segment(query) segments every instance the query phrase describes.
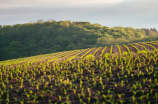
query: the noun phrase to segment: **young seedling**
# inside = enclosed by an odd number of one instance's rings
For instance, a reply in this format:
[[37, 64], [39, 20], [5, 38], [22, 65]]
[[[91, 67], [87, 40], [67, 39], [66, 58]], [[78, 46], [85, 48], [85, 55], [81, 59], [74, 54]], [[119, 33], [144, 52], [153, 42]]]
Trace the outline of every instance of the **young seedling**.
[[135, 97], [133, 94], [132, 99], [133, 103], [134, 102], [136, 98]]
[[157, 101], [158, 98], [158, 93], [155, 93], [155, 97]]
[[118, 97], [121, 98], [121, 94], [118, 94]]

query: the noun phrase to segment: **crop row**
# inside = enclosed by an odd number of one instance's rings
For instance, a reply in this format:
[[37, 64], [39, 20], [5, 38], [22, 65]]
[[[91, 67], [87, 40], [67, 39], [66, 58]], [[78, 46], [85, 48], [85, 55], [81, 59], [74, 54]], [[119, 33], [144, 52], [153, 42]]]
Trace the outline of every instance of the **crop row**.
[[[93, 53], [89, 53], [95, 48], [89, 49], [91, 48], [87, 49], [76, 50], [70, 51], [60, 52], [51, 54], [43, 55], [36, 56], [32, 57], [29, 58], [28, 56], [27, 61], [32, 61], [32, 63], [34, 63], [38, 61], [46, 60], [46, 59], [51, 61], [53, 60], [66, 59], [68, 60], [78, 58], [82, 58], [86, 56], [91, 54], [92, 56], [96, 56], [99, 51], [101, 52], [100, 55], [101, 56], [105, 55], [106, 54], [105, 51], [106, 49], [106, 52], [109, 52], [109, 54], [113, 54], [113, 52], [112, 52], [114, 47], [112, 46], [111, 46], [109, 51], [107, 47], [102, 48], [102, 50], [98, 50], [102, 47], [96, 48], [94, 49], [96, 49]], [[146, 42], [134, 43], [138, 46], [133, 45], [135, 44], [128, 44], [132, 47], [131, 48], [133, 47], [133, 50], [129, 49], [128, 45], [123, 44], [122, 46], [126, 48], [128, 53], [134, 52], [138, 52], [141, 50], [136, 46], [142, 47], [145, 50], [143, 51], [148, 51], [152, 49], [157, 51], [158, 46], [156, 42], [158, 41], [154, 42]], [[26, 64], [26, 58], [23, 58], [19, 59], [9, 60], [8, 59], [7, 64], [21, 63], [25, 62]], [[117, 45], [118, 51], [117, 53], [122, 54], [122, 50], [119, 45]], [[6, 64], [6, 60], [5, 62], [1, 61], [3, 62], [0, 62], [0, 64]], [[132, 51], [134, 50], [136, 49], [136, 51]], [[153, 47], [156, 46], [157, 46], [157, 47]]]
[[[0, 103], [3, 104], [9, 103], [7, 104], [19, 103], [20, 104], [31, 103], [49, 103], [56, 104], [61, 103], [65, 104], [78, 103], [84, 104], [103, 103], [107, 103], [111, 104], [116, 103], [120, 103], [124, 104], [131, 103], [149, 103], [153, 104], [158, 102], [158, 63], [158, 51], [146, 52], [146, 51], [138, 53], [132, 54], [127, 53], [119, 55], [109, 53], [109, 55], [95, 58], [96, 57], [84, 57], [93, 50], [93, 48], [80, 51], [73, 51], [74, 53], [77, 52], [76, 56], [81, 55], [81, 53], [83, 58], [73, 60], [75, 59], [64, 60], [53, 63], [49, 60], [44, 60], [32, 63], [32, 62], [27, 61], [27, 63], [20, 64], [0, 65]], [[95, 53], [99, 50], [98, 48], [93, 52]], [[58, 57], [62, 57], [61, 53]], [[64, 55], [70, 55], [65, 53], [64, 53]], [[52, 57], [50, 55], [49, 59]]]

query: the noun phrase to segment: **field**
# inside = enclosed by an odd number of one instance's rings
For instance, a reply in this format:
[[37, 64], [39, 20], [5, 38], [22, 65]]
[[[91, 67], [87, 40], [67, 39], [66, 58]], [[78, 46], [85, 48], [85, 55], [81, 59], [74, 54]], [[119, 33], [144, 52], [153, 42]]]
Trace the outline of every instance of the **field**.
[[0, 61], [0, 104], [35, 104], [33, 103], [42, 104], [94, 104], [134, 104], [158, 104], [158, 41], [153, 41], [151, 42], [142, 42], [125, 45], [119, 45], [107, 47], [90, 48], [86, 49], [77, 50], [54, 53], [36, 56], [17, 59], [4, 61]]

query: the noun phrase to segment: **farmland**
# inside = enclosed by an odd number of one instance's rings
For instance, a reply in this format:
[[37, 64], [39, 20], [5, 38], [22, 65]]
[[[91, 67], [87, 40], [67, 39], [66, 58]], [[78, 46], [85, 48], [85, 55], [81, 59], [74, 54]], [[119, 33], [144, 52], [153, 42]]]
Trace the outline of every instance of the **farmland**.
[[39, 22], [20, 24], [0, 26], [0, 61], [27, 57], [39, 55], [44, 54], [48, 54], [57, 52], [61, 52], [73, 50], [90, 48], [99, 47], [112, 46], [126, 44], [139, 42], [150, 41], [157, 41], [158, 39], [158, 31], [154, 28], [147, 29], [143, 28], [139, 29], [130, 27], [125, 27], [117, 26], [113, 27], [103, 26], [99, 24], [94, 24], [89, 22], [77, 21], [46, 21], [40, 22], [41, 20]]
[[0, 61], [0, 104], [15, 104], [13, 103], [22, 104], [35, 104], [33, 103], [42, 104], [40, 103], [47, 104], [62, 104], [101, 104], [103, 103], [108, 104], [130, 104], [134, 103], [139, 104], [154, 104], [158, 103], [158, 41], [153, 41], [151, 42], [142, 42], [134, 43], [126, 45], [118, 45], [107, 47], [103, 47], [91, 48], [69, 51], [60, 52], [56, 53], [41, 55], [36, 56], [10, 60], [4, 61]]

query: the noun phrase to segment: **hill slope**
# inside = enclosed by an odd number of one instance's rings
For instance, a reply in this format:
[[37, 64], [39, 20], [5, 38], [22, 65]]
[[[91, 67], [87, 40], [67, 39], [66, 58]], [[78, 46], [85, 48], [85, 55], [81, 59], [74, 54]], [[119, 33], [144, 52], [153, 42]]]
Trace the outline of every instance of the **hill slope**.
[[126, 44], [121, 45], [107, 46], [103, 47], [91, 48], [76, 50], [67, 51], [54, 53], [48, 54], [39, 55], [30, 57], [23, 58], [11, 60], [4, 61], [0, 61], [1, 63], [5, 62], [4, 63], [8, 62], [19, 63], [16, 61], [20, 61], [19, 62], [23, 60], [25, 61], [26, 60], [30, 61], [33, 60], [39, 61], [44, 60], [42, 61], [47, 60], [69, 60], [77, 58], [77, 59], [79, 58], [83, 58], [87, 56], [96, 57], [104, 56], [106, 54], [108, 55], [115, 54], [119, 55], [125, 53], [136, 53], [148, 51], [156, 51], [158, 48], [158, 41], [153, 41], [149, 42], [145, 42], [131, 43], [124, 45]]
[[59, 104], [57, 103], [75, 104], [84, 103], [89, 104], [96, 103], [100, 104], [104, 102], [109, 104], [118, 103], [128, 104], [131, 103], [150, 103], [154, 104], [158, 102], [158, 80], [157, 82], [158, 74], [158, 45], [158, 41], [151, 42], [145, 42], [119, 46], [120, 45], [108, 47], [90, 48], [79, 50], [68, 51], [50, 54], [31, 57], [19, 59], [4, 61], [0, 62], [0, 102], [2, 104], [25, 103], [30, 104], [35, 103], [44, 104], [48, 103]]
[[82, 49], [96, 47], [103, 47], [113, 45], [124, 44], [143, 41], [152, 40], [157, 40], [157, 34], [158, 34], [156, 29], [137, 29], [129, 27], [115, 27], [111, 28], [106, 26], [102, 26], [98, 24], [92, 24], [89, 22], [82, 22], [60, 21], [46, 21], [44, 22], [40, 20], [36, 23], [16, 24], [17, 25], [10, 26], [6, 25], [2, 26], [0, 26], [0, 60], [4, 60], [23, 57], [31, 56], [49, 53], [64, 51], [79, 49]]

